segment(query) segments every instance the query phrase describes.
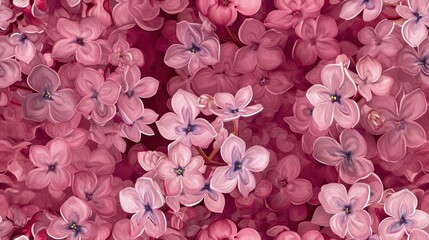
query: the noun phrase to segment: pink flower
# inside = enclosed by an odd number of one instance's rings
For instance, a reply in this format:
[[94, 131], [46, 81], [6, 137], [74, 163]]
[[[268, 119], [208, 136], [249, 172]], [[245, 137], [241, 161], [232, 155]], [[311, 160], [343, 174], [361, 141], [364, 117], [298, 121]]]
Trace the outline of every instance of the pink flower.
[[90, 68], [84, 68], [76, 79], [76, 89], [83, 97], [77, 105], [76, 108], [87, 117], [91, 117], [97, 124], [103, 125], [113, 118], [116, 113], [116, 109], [115, 104], [118, 100], [121, 88], [119, 84], [110, 80], [104, 81], [103, 76], [97, 71]]
[[274, 0], [274, 3], [278, 10], [274, 10], [269, 12], [265, 20], [265, 26], [272, 28], [279, 29], [284, 31], [288, 30], [302, 20], [311, 17], [316, 17], [320, 14], [320, 10], [324, 4], [324, 0], [303, 0], [299, 1], [279, 0]]
[[429, 238], [429, 234], [425, 231], [417, 228], [413, 228], [415, 229], [412, 229], [409, 235], [409, 240], [428, 240]]
[[261, 0], [197, 0], [196, 3], [198, 9], [201, 13], [209, 18], [214, 24], [222, 26], [229, 26], [233, 24], [237, 18], [238, 12], [246, 16], [250, 16], [258, 12], [261, 5]]
[[379, 232], [380, 236], [384, 239], [398, 240], [402, 239], [405, 233], [411, 234], [409, 233], [414, 229], [424, 229], [429, 223], [429, 215], [425, 212], [420, 210], [416, 210], [418, 202], [416, 196], [411, 192], [407, 189], [404, 189], [391, 195], [387, 199], [384, 205], [384, 210], [389, 216], [382, 221], [379, 226]]
[[229, 121], [240, 118], [241, 116], [245, 117], [249, 117], [254, 115], [258, 113], [263, 110], [262, 104], [259, 104], [248, 106], [252, 99], [253, 94], [251, 86], [246, 87], [242, 88], [236, 93], [235, 97], [228, 93], [217, 93], [214, 97], [214, 103], [221, 109], [210, 109], [213, 113], [221, 118], [223, 122]]
[[61, 217], [57, 217], [50, 222], [49, 226], [46, 231], [51, 238], [58, 239], [65, 239], [70, 240], [79, 239], [88, 240], [93, 239], [97, 232], [97, 225], [92, 221], [88, 221], [92, 214], [91, 210], [86, 203], [76, 197], [72, 196], [64, 202], [60, 209]]
[[394, 21], [384, 19], [379, 22], [375, 28], [367, 26], [360, 30], [357, 36], [360, 42], [366, 45], [359, 49], [358, 56], [360, 58], [367, 55], [378, 60], [379, 62], [383, 62], [388, 61], [390, 57], [395, 57], [402, 48], [404, 46], [401, 42], [393, 33], [395, 26]]
[[398, 63], [405, 72], [414, 76], [419, 75], [420, 79], [425, 85], [429, 85], [429, 39], [425, 39], [417, 48], [417, 52], [414, 48], [408, 47], [403, 48], [398, 54]]
[[33, 42], [37, 39], [37, 35], [43, 32], [43, 30], [38, 28], [34, 26], [28, 26], [22, 30], [26, 32], [17, 33], [13, 33], [10, 37], [10, 41], [15, 47], [15, 54], [16, 58], [28, 64], [29, 64], [36, 54], [36, 48]]
[[426, 133], [422, 126], [415, 121], [426, 113], [427, 107], [425, 96], [421, 89], [417, 89], [407, 94], [404, 94], [400, 102], [399, 106], [393, 97], [384, 97], [378, 99], [372, 103], [373, 108], [376, 110], [385, 118], [382, 129], [379, 130], [385, 133], [378, 139], [377, 146], [380, 156], [383, 160], [395, 162], [403, 158], [407, 151], [407, 147], [415, 148], [420, 146], [426, 142]]
[[37, 167], [28, 173], [26, 184], [31, 188], [40, 189], [50, 186], [53, 190], [60, 191], [65, 189], [69, 186], [71, 179], [70, 173], [66, 167], [71, 163], [71, 151], [69, 145], [64, 140], [58, 139], [53, 139], [44, 146], [36, 145], [31, 146], [29, 155], [30, 161]]
[[258, 67], [264, 70], [272, 70], [277, 68], [285, 61], [285, 57], [282, 48], [286, 42], [286, 38], [284, 34], [273, 29], [266, 31], [264, 24], [257, 20], [252, 18], [247, 18], [242, 24], [238, 32], [238, 36], [241, 42], [243, 42], [246, 46], [238, 50], [235, 56], [234, 65], [235, 70], [242, 73], [251, 72], [257, 67]]
[[187, 146], [181, 143], [178, 143], [170, 149], [168, 156], [168, 161], [167, 159], [160, 161], [157, 167], [157, 172], [164, 181], [165, 188], [167, 196], [178, 196], [182, 191], [182, 190], [186, 192], [196, 190], [203, 188], [204, 182], [204, 178], [199, 170], [204, 164], [204, 159], [200, 156], [192, 157], [191, 149]]
[[261, 172], [266, 168], [269, 162], [270, 154], [268, 150], [261, 146], [257, 145], [250, 147], [246, 152], [246, 145], [244, 141], [234, 135], [230, 135], [226, 141], [222, 144], [221, 153], [222, 159], [230, 166], [220, 167], [216, 168], [213, 174], [211, 185], [214, 190], [224, 193], [230, 193], [237, 185], [240, 192], [244, 197], [248, 197], [250, 192], [255, 189], [256, 183], [252, 172]]
[[181, 68], [187, 66], [190, 74], [193, 75], [199, 70], [209, 65], [212, 65], [220, 61], [220, 45], [219, 40], [212, 36], [206, 37], [201, 29], [201, 24], [191, 23], [184, 21], [177, 23], [176, 32], [177, 38], [181, 44], [174, 44], [169, 47], [165, 55], [164, 60], [165, 64], [173, 68]]
[[75, 54], [76, 60], [85, 65], [95, 65], [100, 62], [102, 54], [102, 48], [96, 40], [100, 37], [103, 27], [100, 21], [94, 17], [87, 17], [78, 22], [63, 18], [59, 18], [57, 24], [57, 31], [63, 38], [55, 42], [53, 46], [52, 53], [53, 58], [65, 61]]
[[356, 239], [365, 239], [371, 235], [371, 219], [369, 214], [364, 209], [368, 203], [370, 195], [370, 187], [366, 184], [360, 183], [356, 183], [351, 186], [348, 193], [344, 185], [336, 183], [331, 183], [322, 186], [321, 190], [318, 196], [320, 203], [325, 211], [330, 214], [334, 214], [330, 219], [330, 226], [333, 232], [343, 239], [346, 235]]
[[46, 119], [54, 123], [65, 122], [71, 120], [75, 113], [76, 100], [72, 89], [65, 89], [57, 90], [60, 85], [60, 80], [58, 74], [50, 68], [44, 65], [37, 65], [31, 72], [27, 79], [28, 85], [38, 93], [31, 93], [24, 98], [22, 105], [25, 118], [35, 121], [40, 122]]
[[352, 80], [344, 76], [343, 64], [330, 64], [325, 66], [322, 70], [321, 76], [323, 85], [319, 84], [315, 84], [308, 89], [306, 95], [311, 104], [315, 107], [312, 112], [313, 118], [320, 130], [328, 129], [332, 124], [334, 119], [342, 128], [353, 128], [359, 121], [359, 109], [357, 104], [349, 98], [356, 94], [356, 87]]
[[292, 56], [297, 63], [304, 66], [312, 65], [317, 59], [319, 57], [324, 60], [331, 60], [341, 53], [340, 45], [335, 38], [338, 33], [337, 25], [332, 17], [321, 15], [315, 20], [312, 18], [308, 18], [301, 21], [295, 26], [295, 32], [300, 39], [297, 39], [293, 47]]
[[394, 79], [388, 76], [382, 74], [382, 67], [380, 63], [376, 60], [370, 57], [366, 56], [359, 59], [356, 65], [356, 69], [358, 74], [353, 73], [349, 71], [346, 71], [352, 79], [358, 86], [358, 92], [369, 102], [372, 98], [372, 94], [379, 96], [385, 96], [389, 94], [391, 90], [394, 83]]
[[197, 105], [197, 97], [190, 93], [179, 89], [172, 98], [171, 104], [174, 111], [174, 113], [170, 112], [163, 115], [156, 123], [161, 135], [168, 140], [175, 140], [175, 142], [181, 142], [188, 146], [195, 145], [193, 146], [207, 147], [212, 141], [216, 134], [215, 130], [207, 120], [200, 118], [196, 119], [200, 111]]
[[[1, 49], [3, 49], [0, 53], [0, 88], [6, 88], [10, 86], [16, 82], [21, 80], [21, 68], [18, 62], [13, 58], [15, 54], [15, 50], [13, 46], [9, 42], [7, 36], [2, 36], [0, 39], [0, 45]], [[2, 5], [0, 5], [0, 13], [2, 13], [1, 10]]]
[[143, 66], [144, 64], [144, 57], [141, 51], [137, 48], [130, 48], [130, 46], [126, 39], [120, 38], [117, 41], [112, 44], [112, 52], [108, 57], [109, 62], [113, 65], [116, 66], [132, 66], [134, 65], [139, 66]]
[[273, 194], [267, 199], [267, 203], [274, 209], [279, 210], [283, 210], [288, 208], [291, 203], [298, 205], [306, 203], [312, 197], [313, 193], [312, 188], [312, 184], [307, 180], [302, 178], [298, 178], [301, 171], [301, 165], [299, 159], [294, 155], [288, 155], [278, 161], [276, 166], [274, 170], [269, 172], [268, 178], [271, 182], [275, 188], [279, 189], [279, 192]]
[[383, 5], [383, 0], [346, 0], [342, 5], [342, 7], [340, 13], [340, 17], [346, 20], [350, 20], [358, 15], [363, 11], [363, 20], [366, 21], [371, 21], [375, 19], [381, 13]]
[[150, 109], [144, 109], [143, 114], [136, 119], [131, 125], [125, 124], [127, 123], [121, 124], [121, 131], [126, 137], [132, 141], [137, 143], [140, 142], [141, 138], [141, 134], [148, 135], [146, 136], [151, 136], [155, 135], [154, 131], [147, 125], [154, 123], [157, 119], [159, 115], [157, 113]]
[[365, 158], [367, 154], [367, 145], [364, 138], [360, 134], [359, 132], [353, 129], [347, 129], [340, 133], [340, 143], [329, 137], [319, 137], [314, 144], [313, 157], [321, 163], [331, 166], [336, 166], [341, 180], [349, 184], [354, 184], [357, 180], [365, 178], [374, 171], [373, 163], [369, 160]]
[[238, 231], [235, 223], [228, 219], [220, 219], [215, 221], [211, 222], [209, 226], [198, 233], [197, 238], [199, 240], [223, 239], [251, 240], [261, 240], [261, 236], [259, 234], [255, 229], [251, 228], [244, 228]]
[[160, 189], [156, 182], [155, 184], [151, 178], [142, 177], [136, 180], [135, 188], [127, 187], [120, 191], [119, 194], [120, 203], [123, 210], [128, 213], [132, 213], [131, 221], [133, 226], [138, 229], [134, 230], [139, 233], [136, 237], [140, 235], [144, 232], [148, 235], [154, 238], [158, 238], [165, 233], [167, 226], [166, 218], [163, 212], [159, 209], [164, 205], [165, 201]]
[[116, 201], [110, 194], [112, 187], [112, 177], [110, 176], [103, 177], [98, 179], [94, 172], [81, 171], [74, 174], [74, 180], [72, 184], [72, 189], [74, 194], [78, 197], [83, 200], [93, 209], [95, 213], [106, 217], [113, 216], [116, 212]]
[[131, 66], [124, 71], [122, 83], [121, 92], [117, 103], [118, 111], [121, 115], [125, 123], [130, 124], [134, 123], [135, 121], [143, 115], [144, 109], [144, 104], [140, 98], [149, 98], [155, 95], [158, 89], [159, 85], [159, 81], [152, 77], [147, 77], [141, 78], [141, 74], [140, 69], [136, 66]]
[[429, 0], [408, 0], [408, 6], [400, 5], [396, 6], [396, 10], [401, 17], [407, 19], [402, 26], [402, 35], [405, 41], [412, 47], [416, 47], [420, 45], [427, 36], [428, 34], [427, 26], [429, 26], [429, 9], [428, 11], [429, 4]]

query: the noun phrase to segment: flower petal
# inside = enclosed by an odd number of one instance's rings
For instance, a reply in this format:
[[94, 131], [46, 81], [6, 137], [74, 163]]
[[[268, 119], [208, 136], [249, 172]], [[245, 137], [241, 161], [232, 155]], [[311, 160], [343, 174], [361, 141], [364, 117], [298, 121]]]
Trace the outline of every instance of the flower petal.
[[[346, 188], [342, 184], [334, 183], [329, 183], [331, 184], [326, 184], [321, 187], [321, 191], [319, 193], [318, 198], [325, 211], [330, 214], [343, 213], [343, 209], [346, 204], [348, 203], [347, 194]], [[336, 221], [340, 221], [345, 220], [341, 218], [340, 219], [338, 215], [335, 220]], [[341, 225], [341, 227], [344, 223], [339, 224], [338, 222], [336, 225]]]

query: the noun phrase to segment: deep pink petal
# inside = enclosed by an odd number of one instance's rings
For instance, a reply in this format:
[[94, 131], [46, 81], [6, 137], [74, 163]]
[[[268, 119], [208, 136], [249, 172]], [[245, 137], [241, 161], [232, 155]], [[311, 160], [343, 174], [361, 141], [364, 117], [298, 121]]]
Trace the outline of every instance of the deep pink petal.
[[72, 189], [74, 194], [78, 197], [85, 200], [87, 192], [88, 193], [92, 193], [97, 183], [97, 179], [96, 174], [92, 172], [83, 171], [74, 174], [74, 179], [72, 185]]
[[257, 52], [253, 50], [251, 46], [245, 46], [238, 50], [236, 53], [234, 61], [234, 70], [241, 73], [245, 73], [252, 72], [255, 68], [257, 64]]
[[420, 117], [426, 112], [427, 108], [425, 94], [419, 89], [414, 90], [414, 91], [407, 94], [403, 96], [400, 102], [399, 110], [400, 116], [408, 120], [415, 120]]
[[426, 140], [427, 142], [425, 129], [420, 125], [419, 124], [414, 122], [415, 121], [412, 121], [405, 123], [406, 124], [403, 135], [405, 139], [407, 147], [415, 148], [420, 146], [426, 142]]
[[65, 169], [61, 168], [57, 168], [55, 174], [54, 173], [51, 177], [50, 186], [51, 186], [53, 190], [60, 191], [64, 190], [69, 187], [71, 180], [71, 175], [69, 171]]
[[57, 59], [66, 59], [70, 57], [74, 54], [75, 54], [77, 50], [79, 45], [75, 44], [72, 40], [68, 39], [63, 39], [56, 41], [52, 49], [52, 58]]
[[287, 191], [290, 199], [293, 204], [298, 205], [303, 204], [310, 200], [310, 199], [313, 195], [313, 191], [311, 182], [305, 179], [304, 179], [298, 178], [300, 179], [295, 179], [288, 183], [287, 187]]
[[120, 85], [116, 82], [108, 80], [102, 84], [98, 90], [98, 94], [97, 99], [102, 103], [107, 105], [111, 105], [115, 104], [118, 100], [120, 92]]
[[95, 65], [99, 63], [101, 59], [102, 55], [102, 50], [101, 46], [97, 43], [93, 41], [87, 41], [89, 42], [85, 42], [83, 46], [79, 46], [76, 51], [76, 60], [81, 63], [85, 65]]
[[27, 178], [27, 186], [34, 189], [40, 189], [44, 188], [48, 186], [50, 182], [50, 178], [49, 177], [47, 173], [46, 175], [46, 169], [38, 168], [33, 170], [32, 170], [28, 173]]
[[82, 222], [87, 220], [91, 216], [92, 212], [88, 205], [83, 201], [76, 197], [72, 196], [68, 200], [64, 202], [60, 209], [61, 214], [65, 220], [66, 219], [69, 222], [76, 221], [77, 225]]
[[372, 161], [365, 158], [359, 157], [353, 157], [349, 160], [344, 160], [340, 166], [339, 169], [339, 175], [341, 179], [345, 182], [349, 184], [353, 184], [354, 183], [358, 180], [367, 177], [370, 173], [374, 172], [374, 167]]
[[380, 157], [385, 160], [394, 162], [399, 160], [403, 158], [407, 152], [405, 139], [401, 133], [397, 130], [396, 129], [392, 129], [380, 137], [378, 141], [377, 142], [377, 148], [379, 152]]
[[314, 45], [312, 45], [309, 41], [298, 39], [295, 43], [293, 47], [292, 54], [293, 59], [299, 64], [304, 66], [308, 66], [313, 64], [316, 62], [317, 58], [317, 50]]
[[72, 119], [75, 114], [76, 110], [76, 101], [74, 91], [71, 89], [63, 89], [56, 92], [52, 97], [53, 101], [48, 101], [48, 119], [54, 122], [66, 122]]

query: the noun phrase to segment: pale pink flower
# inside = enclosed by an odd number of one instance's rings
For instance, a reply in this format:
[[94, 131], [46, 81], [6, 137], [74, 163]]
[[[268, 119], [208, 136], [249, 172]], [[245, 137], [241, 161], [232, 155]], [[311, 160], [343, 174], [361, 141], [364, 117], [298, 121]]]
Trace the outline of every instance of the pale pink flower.
[[249, 193], [254, 190], [256, 185], [255, 178], [251, 172], [261, 172], [266, 168], [269, 162], [270, 154], [268, 150], [261, 146], [257, 145], [253, 146], [246, 150], [246, 145], [244, 141], [234, 135], [230, 135], [226, 141], [222, 144], [221, 153], [222, 158], [228, 165], [228, 166], [216, 168], [213, 174], [211, 186], [214, 190], [224, 193], [230, 193], [237, 185], [240, 192], [244, 197], [248, 197]]
[[144, 105], [141, 98], [149, 98], [155, 95], [158, 89], [159, 85], [159, 81], [152, 77], [147, 77], [141, 78], [141, 73], [139, 68], [135, 65], [128, 68], [124, 71], [121, 83], [121, 93], [117, 103], [118, 111], [121, 115], [124, 122], [130, 125], [138, 119], [143, 116], [144, 109]]
[[35, 46], [33, 42], [35, 42], [40, 34], [43, 33], [43, 30], [37, 27], [32, 25], [28, 25], [28, 26], [19, 28], [23, 31], [14, 33], [10, 37], [10, 41], [15, 47], [15, 55], [17, 59], [26, 63], [29, 64], [35, 56], [37, 51]]
[[198, 9], [201, 13], [209, 18], [214, 24], [222, 26], [229, 26], [233, 24], [237, 18], [238, 13], [248, 16], [255, 14], [259, 9], [261, 5], [261, 0], [197, 0], [196, 3]]
[[274, 3], [278, 10], [274, 10], [269, 12], [265, 20], [265, 26], [272, 28], [283, 30], [288, 30], [302, 20], [310, 17], [317, 17], [320, 13], [320, 11], [324, 4], [324, 0], [302, 0], [298, 1], [280, 0], [274, 0]]
[[92, 212], [88, 205], [77, 197], [72, 196], [64, 202], [60, 209], [61, 217], [57, 217], [50, 222], [49, 226], [46, 230], [47, 234], [51, 237], [55, 239], [64, 239], [71, 240], [80, 239], [87, 240], [94, 239], [97, 232], [97, 225], [92, 221], [88, 221], [92, 214]]
[[199, 70], [209, 65], [212, 65], [220, 61], [220, 44], [218, 39], [212, 36], [205, 36], [203, 31], [201, 29], [201, 24], [186, 22], [188, 21], [182, 21], [177, 24], [176, 29], [176, 35], [180, 43], [181, 44], [174, 44], [169, 47], [165, 55], [164, 60], [165, 64], [173, 68], [181, 68], [187, 66], [190, 74], [193, 75]]
[[223, 122], [229, 121], [243, 117], [249, 117], [254, 115], [258, 113], [263, 110], [262, 104], [257, 104], [248, 106], [252, 99], [253, 93], [251, 86], [247, 86], [238, 90], [235, 96], [228, 93], [217, 93], [214, 97], [214, 103], [221, 109], [210, 109], [213, 113], [221, 118]]
[[148, 135], [146, 136], [151, 136], [155, 135], [155, 134], [152, 128], [147, 125], [154, 123], [157, 119], [159, 115], [155, 112], [153, 110], [149, 109], [145, 108], [147, 109], [144, 109], [143, 114], [139, 117], [130, 125], [129, 125], [125, 123], [121, 124], [121, 130], [122, 134], [132, 141], [137, 143], [140, 142], [141, 138], [141, 134]]
[[53, 139], [44, 146], [36, 145], [31, 146], [29, 155], [30, 161], [37, 167], [28, 173], [26, 184], [31, 188], [40, 189], [50, 186], [53, 190], [60, 191], [65, 189], [69, 186], [71, 179], [70, 173], [66, 167], [71, 163], [71, 151], [69, 145], [64, 140], [58, 139]]
[[115, 104], [118, 100], [121, 88], [117, 82], [109, 80], [105, 81], [100, 72], [90, 68], [84, 68], [76, 79], [76, 89], [83, 97], [76, 106], [77, 110], [87, 117], [91, 117], [97, 124], [103, 125], [113, 118], [116, 113], [116, 108]]
[[120, 191], [119, 196], [121, 207], [125, 212], [133, 214], [131, 218], [131, 222], [136, 232], [139, 232], [138, 236], [144, 232], [148, 235], [154, 238], [158, 238], [165, 233], [167, 226], [166, 218], [163, 212], [159, 209], [164, 205], [165, 201], [158, 184], [153, 182], [151, 178], [142, 177], [136, 180], [135, 188], [127, 187]]
[[329, 166], [336, 166], [340, 179], [349, 184], [354, 184], [357, 180], [365, 178], [374, 171], [374, 167], [372, 161], [366, 159], [367, 153], [367, 145], [365, 140], [359, 132], [353, 129], [347, 129], [340, 133], [340, 142], [338, 142], [334, 139], [329, 137], [319, 137], [314, 144], [313, 157], [320, 162]]
[[429, 240], [429, 235], [426, 231], [416, 228], [415, 228], [411, 230], [409, 234], [409, 240]]
[[236, 224], [232, 221], [228, 219], [218, 219], [218, 220], [211, 222], [209, 226], [198, 233], [197, 239], [201, 240], [222, 239], [226, 239], [249, 240], [261, 240], [261, 237], [257, 231], [253, 228], [247, 227], [242, 229], [238, 232]]
[[407, 20], [403, 23], [402, 28], [402, 35], [404, 39], [411, 47], [415, 47], [419, 46], [422, 41], [427, 37], [428, 33], [427, 26], [429, 26], [429, 9], [428, 11], [429, 4], [429, 0], [408, 0], [408, 6], [400, 5], [396, 6], [396, 10], [399, 15]]
[[268, 178], [271, 182], [275, 188], [279, 189], [279, 192], [271, 194], [268, 198], [267, 202], [271, 208], [278, 210], [283, 210], [288, 208], [291, 203], [298, 205], [303, 204], [310, 200], [313, 194], [312, 185], [307, 179], [299, 178], [298, 177], [301, 171], [301, 165], [299, 160], [297, 156], [293, 155], [288, 155], [278, 161], [276, 166], [274, 170], [269, 172]]
[[31, 93], [25, 97], [22, 104], [23, 108], [24, 117], [31, 120], [39, 122], [43, 121], [47, 119], [52, 122], [56, 123], [69, 121], [74, 116], [76, 109], [75, 111], [76, 102], [74, 93], [72, 89], [64, 89], [58, 90], [60, 83], [59, 75], [52, 69], [44, 65], [37, 65], [31, 72], [27, 79], [28, 85], [37, 93]]
[[357, 74], [350, 71], [346, 71], [346, 73], [358, 86], [358, 92], [369, 102], [372, 98], [372, 94], [379, 96], [385, 96], [389, 94], [391, 90], [394, 83], [394, 79], [388, 76], [382, 74], [382, 67], [380, 63], [376, 60], [370, 57], [366, 56], [359, 59], [356, 65]]
[[345, 0], [342, 6], [340, 13], [340, 17], [346, 20], [349, 20], [356, 17], [358, 15], [363, 11], [363, 20], [366, 21], [371, 21], [375, 19], [381, 13], [383, 5], [383, 0]]
[[324, 60], [331, 60], [336, 58], [341, 52], [340, 46], [338, 42], [335, 38], [339, 32], [335, 21], [331, 16], [320, 15], [317, 19], [309, 18], [303, 20], [298, 23], [295, 28], [295, 33], [301, 39], [297, 39], [292, 50], [292, 56], [297, 63], [301, 65], [307, 66], [315, 63], [318, 57]]
[[77, 61], [85, 65], [95, 65], [100, 62], [102, 55], [102, 50], [100, 44], [96, 41], [102, 33], [103, 27], [100, 21], [94, 17], [87, 17], [78, 22], [63, 18], [59, 18], [57, 24], [57, 31], [63, 38], [55, 42], [52, 51], [52, 58], [67, 61], [71, 56], [75, 55]]
[[81, 171], [74, 174], [74, 179], [72, 185], [72, 189], [74, 194], [78, 197], [83, 200], [93, 209], [96, 214], [107, 217], [113, 216], [116, 212], [116, 200], [110, 195], [112, 187], [112, 176], [108, 176], [97, 178], [95, 172]]
[[[9, 42], [7, 36], [2, 36], [0, 39], [0, 45], [1, 49], [3, 49], [0, 53], [0, 88], [6, 88], [10, 86], [16, 82], [21, 80], [21, 68], [18, 62], [13, 58], [15, 55], [15, 50], [13, 46]], [[0, 11], [2, 6], [0, 5]]]
[[204, 178], [198, 170], [205, 164], [202, 156], [193, 156], [190, 148], [182, 143], [178, 143], [169, 149], [168, 159], [160, 161], [156, 168], [159, 175], [163, 180], [167, 196], [178, 196], [183, 191], [187, 192], [201, 189], [204, 185]]
[[[429, 223], [429, 215], [425, 212], [420, 210], [416, 210], [418, 201], [415, 195], [407, 189], [404, 189], [400, 191], [393, 194], [388, 197], [384, 205], [384, 210], [390, 216], [382, 221], [379, 226], [379, 232], [380, 236], [384, 239], [397, 240], [401, 240], [406, 233], [409, 234], [414, 229], [424, 229]], [[425, 238], [418, 238], [423, 240]]]
[[370, 195], [370, 187], [366, 184], [360, 183], [356, 183], [351, 186], [348, 193], [344, 185], [336, 183], [331, 183], [322, 186], [318, 198], [324, 210], [330, 214], [334, 214], [330, 219], [330, 226], [332, 231], [343, 239], [346, 235], [356, 239], [366, 239], [371, 233], [371, 216], [363, 209], [367, 206]]
[[188, 146], [195, 145], [193, 146], [207, 147], [213, 140], [216, 134], [215, 130], [207, 120], [200, 118], [196, 119], [200, 112], [200, 111], [197, 105], [197, 97], [193, 94], [179, 89], [172, 98], [171, 105], [175, 113], [169, 112], [163, 115], [156, 123], [161, 135], [168, 140], [175, 140], [175, 142], [181, 142]]
[[425, 39], [417, 48], [417, 52], [414, 48], [408, 47], [403, 48], [398, 54], [398, 63], [403, 71], [411, 75], [415, 76], [419, 76], [423, 84], [429, 85], [429, 39]]
[[315, 107], [312, 112], [313, 118], [320, 130], [328, 129], [332, 124], [334, 119], [342, 128], [353, 128], [359, 121], [359, 109], [357, 103], [351, 99], [357, 92], [356, 87], [352, 80], [345, 76], [343, 66], [342, 64], [330, 64], [325, 66], [322, 70], [321, 76], [323, 85], [319, 84], [315, 84], [308, 89], [306, 95], [311, 104]]
[[242, 24], [238, 32], [238, 36], [241, 42], [242, 42], [246, 45], [237, 51], [234, 61], [234, 67], [235, 71], [242, 73], [252, 72], [257, 67], [258, 67], [264, 70], [273, 70], [280, 66], [285, 61], [285, 57], [282, 48], [286, 42], [286, 38], [284, 34], [274, 29], [266, 30], [263, 23], [253, 18], [247, 18]]
[[134, 65], [139, 66], [143, 66], [144, 64], [144, 57], [141, 51], [137, 48], [131, 48], [129, 44], [126, 40], [127, 39], [119, 38], [113, 43], [111, 48], [112, 52], [108, 57], [109, 63], [115, 66], [132, 66]]

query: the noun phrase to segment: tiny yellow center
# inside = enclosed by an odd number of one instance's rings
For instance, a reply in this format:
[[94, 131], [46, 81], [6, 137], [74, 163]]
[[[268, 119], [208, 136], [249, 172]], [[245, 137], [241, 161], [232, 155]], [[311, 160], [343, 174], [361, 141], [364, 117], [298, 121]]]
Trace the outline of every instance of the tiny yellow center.
[[72, 230], [75, 230], [77, 226], [74, 222], [70, 227]]

